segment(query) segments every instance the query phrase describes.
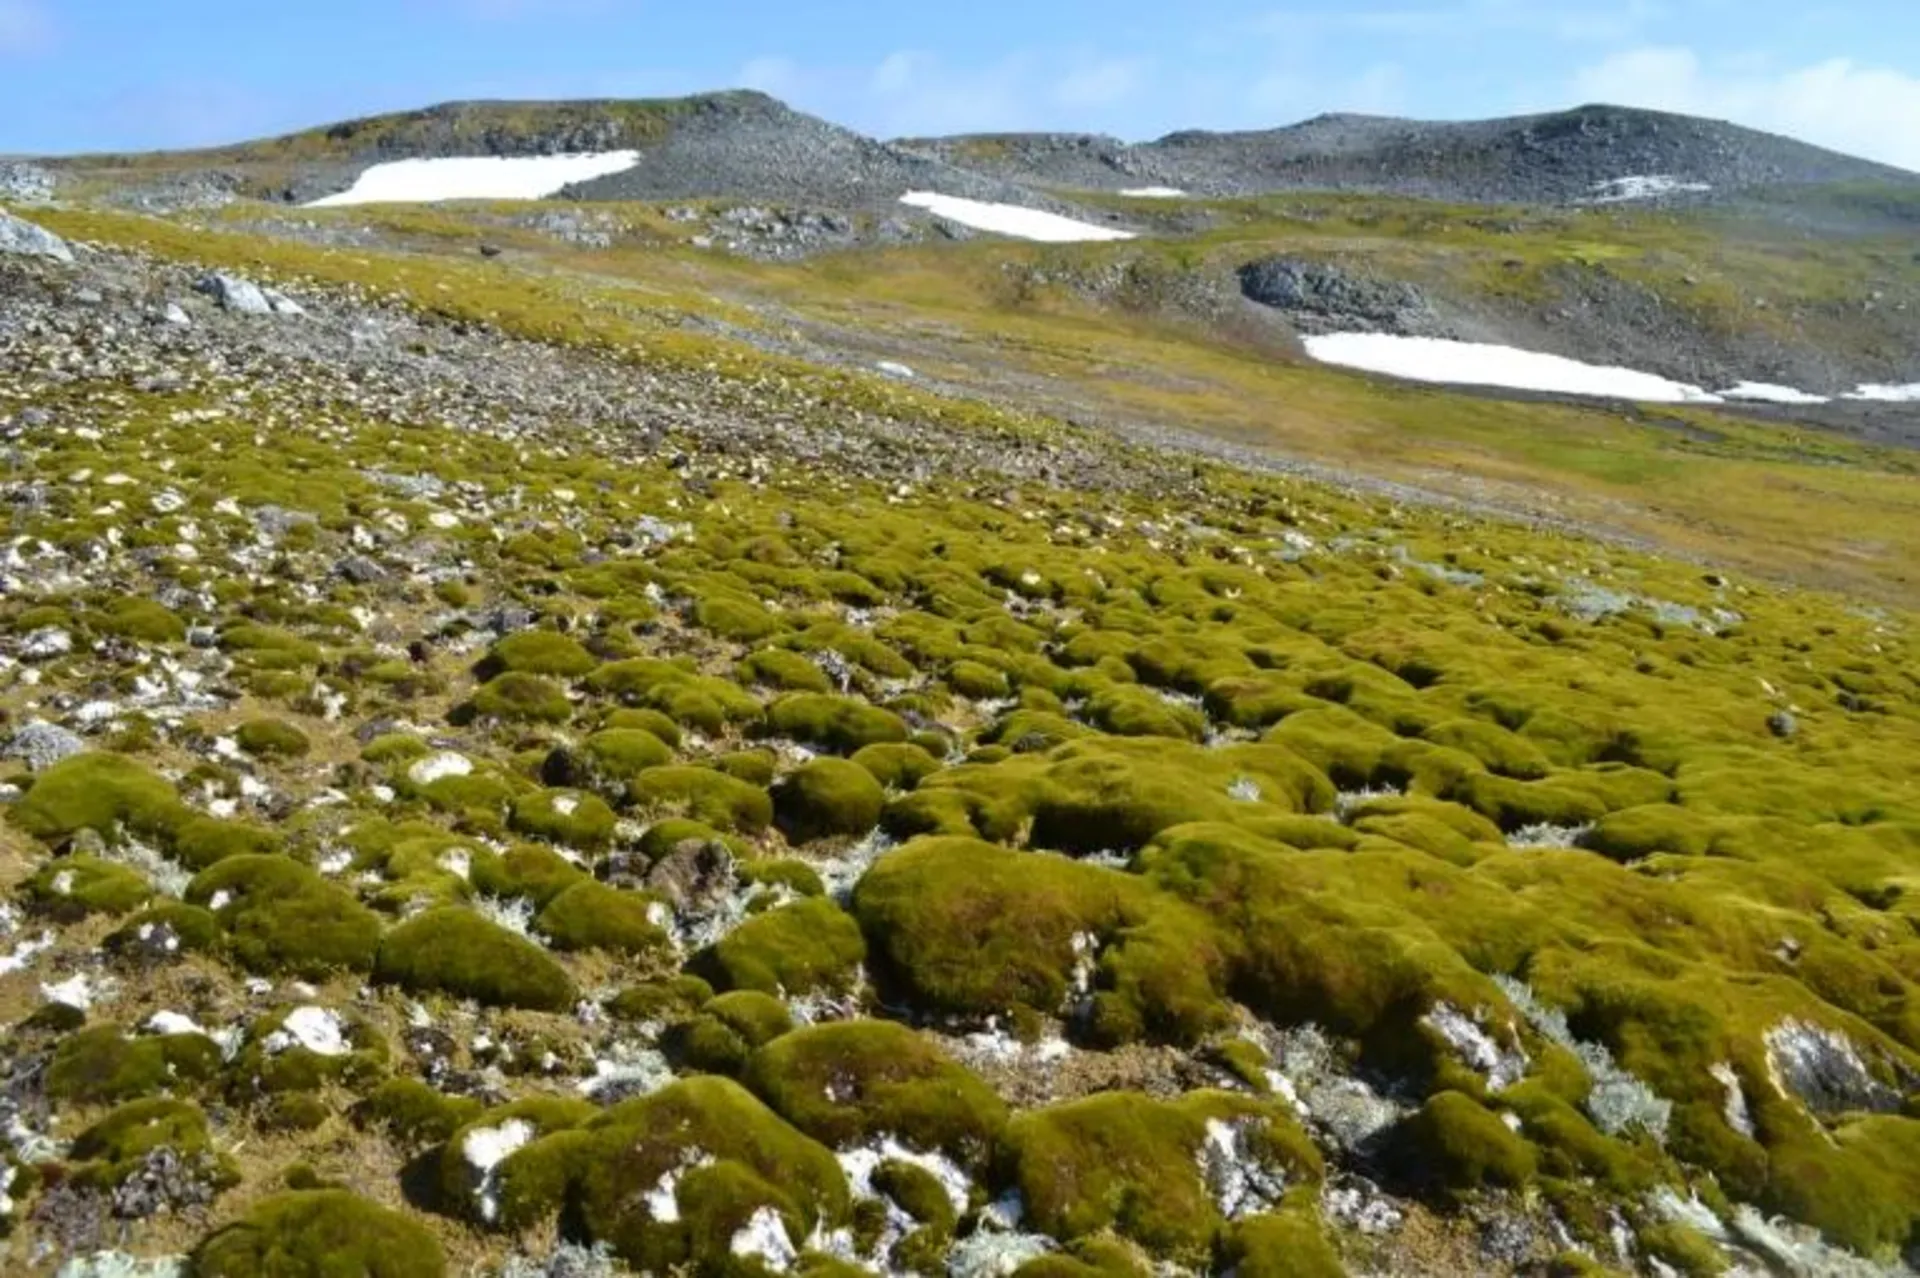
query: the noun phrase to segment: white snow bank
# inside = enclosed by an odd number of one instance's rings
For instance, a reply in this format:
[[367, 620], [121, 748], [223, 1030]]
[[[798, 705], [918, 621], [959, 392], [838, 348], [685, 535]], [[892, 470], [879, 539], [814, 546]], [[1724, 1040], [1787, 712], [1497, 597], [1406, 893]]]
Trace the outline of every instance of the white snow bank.
[[1167, 199], [1185, 198], [1187, 193], [1181, 189], [1162, 186], [1149, 186], [1140, 188], [1123, 189], [1118, 193], [1122, 196], [1132, 198]]
[[1723, 399], [1701, 388], [1625, 368], [1593, 365], [1558, 356], [1494, 345], [1373, 333], [1343, 333], [1306, 337], [1303, 342], [1310, 356], [1326, 363], [1423, 382], [1492, 387], [1665, 403], [1720, 403]]
[[1823, 404], [1829, 402], [1827, 397], [1802, 391], [1795, 388], [1773, 384], [1754, 382], [1742, 382], [1733, 387], [1719, 392], [1725, 399], [1754, 401], [1788, 405], [1804, 405]]
[[638, 151], [622, 151], [519, 157], [458, 157], [412, 159], [376, 164], [360, 174], [350, 189], [312, 202], [306, 207], [328, 207], [378, 203], [415, 203], [457, 200], [545, 198], [569, 185], [625, 171], [638, 163]]
[[1122, 240], [1134, 238], [1130, 232], [1083, 222], [1052, 213], [1011, 205], [979, 201], [933, 193], [913, 191], [900, 196], [901, 203], [927, 210], [937, 216], [975, 229], [1033, 241], [1062, 243], [1067, 242]]
[[1663, 195], [1679, 193], [1703, 193], [1712, 190], [1710, 184], [1695, 182], [1684, 182], [1670, 175], [1633, 175], [1596, 183], [1592, 188], [1594, 192], [1592, 203], [1613, 203], [1653, 198]]
[[1850, 400], [1904, 403], [1909, 402], [1920, 402], [1920, 382], [1901, 385], [1879, 384], [1865, 384], [1843, 397]]

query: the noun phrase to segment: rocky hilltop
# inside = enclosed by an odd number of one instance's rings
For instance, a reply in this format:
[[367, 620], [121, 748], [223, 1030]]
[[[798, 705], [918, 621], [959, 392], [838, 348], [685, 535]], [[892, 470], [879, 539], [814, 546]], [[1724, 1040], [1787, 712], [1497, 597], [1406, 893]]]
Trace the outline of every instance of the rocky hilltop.
[[[1213, 196], [1246, 196], [1291, 191], [1340, 190], [1470, 202], [1560, 203], [1630, 197], [1637, 193], [1680, 195], [1728, 194], [1765, 186], [1881, 181], [1920, 182], [1903, 171], [1723, 122], [1597, 104], [1553, 114], [1459, 123], [1334, 114], [1279, 129], [1245, 132], [1183, 131], [1140, 145], [1089, 135], [1005, 134], [916, 140], [902, 143], [907, 149], [1014, 181], [1054, 187], [1114, 190], [1160, 186]], [[1654, 188], [1621, 184], [1633, 177], [1666, 179]]]

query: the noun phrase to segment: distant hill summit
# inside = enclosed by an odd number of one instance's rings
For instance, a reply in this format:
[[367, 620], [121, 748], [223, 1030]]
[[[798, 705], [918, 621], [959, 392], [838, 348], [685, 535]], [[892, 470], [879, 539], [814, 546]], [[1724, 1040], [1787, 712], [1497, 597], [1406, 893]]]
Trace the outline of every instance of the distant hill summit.
[[1726, 122], [1614, 106], [1590, 105], [1563, 112], [1483, 121], [1434, 122], [1334, 113], [1277, 129], [1235, 132], [1181, 131], [1140, 145], [1084, 134], [999, 134], [904, 140], [902, 148], [1012, 181], [1049, 187], [1110, 190], [1162, 186], [1202, 195], [1239, 196], [1294, 190], [1340, 190], [1471, 201], [1564, 202], [1639, 194], [1733, 192], [1762, 186], [1867, 181], [1920, 182], [1920, 177], [1901, 170]]
[[1075, 191], [1241, 196], [1290, 191], [1345, 191], [1474, 202], [1555, 203], [1656, 198], [1718, 198], [1776, 185], [1920, 182], [1914, 174], [1724, 122], [1609, 106], [1486, 121], [1433, 122], [1333, 113], [1277, 129], [1238, 132], [1180, 131], [1144, 144], [1093, 134], [1011, 133], [882, 141], [801, 111], [758, 91], [733, 90], [666, 99], [454, 102], [334, 123], [270, 138], [186, 152], [88, 156], [48, 162], [54, 171], [201, 175], [229, 191], [303, 203], [344, 191], [369, 167], [399, 160], [635, 152], [632, 166], [558, 191], [567, 198], [598, 200], [712, 199], [801, 203], [849, 210], [889, 208], [909, 190], [1067, 211]]

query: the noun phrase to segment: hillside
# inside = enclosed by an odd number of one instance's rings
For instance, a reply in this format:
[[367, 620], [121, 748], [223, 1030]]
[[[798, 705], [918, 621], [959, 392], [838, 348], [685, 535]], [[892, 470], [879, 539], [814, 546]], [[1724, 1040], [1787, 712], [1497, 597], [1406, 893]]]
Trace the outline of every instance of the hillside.
[[[1908, 1278], [1920, 1267], [1920, 416], [1916, 193], [1843, 166], [1691, 202], [1474, 204], [1359, 191], [1133, 198], [868, 139], [750, 94], [666, 104], [442, 107], [192, 155], [95, 157], [0, 166], [0, 491], [10, 522], [0, 594], [0, 1271], [65, 1278], [613, 1278], [627, 1274], [1080, 1278], [1145, 1274], [1467, 1276], [1789, 1274]], [[1580, 363], [1599, 390], [1453, 386], [1337, 368], [1310, 353], [1327, 336]], [[528, 174], [581, 140], [626, 166], [547, 198], [431, 201], [431, 182]], [[398, 172], [414, 202], [287, 207]], [[919, 181], [960, 203], [900, 204]], [[1741, 399], [1738, 380], [1801, 398]]]
[[[1466, 202], [1561, 203], [1630, 198], [1637, 192], [1678, 197], [1724, 195], [1760, 187], [1853, 182], [1920, 183], [1913, 174], [1719, 121], [1595, 104], [1560, 113], [1480, 121], [1433, 122], [1353, 115], [1327, 115], [1279, 129], [1245, 132], [1182, 131], [1142, 145], [1086, 135], [1008, 134], [903, 141], [905, 148], [1011, 181], [1048, 187], [1115, 190], [1160, 186], [1207, 196], [1235, 197], [1293, 191], [1348, 191]], [[1653, 187], [1626, 181], [1634, 178], [1663, 180]]]

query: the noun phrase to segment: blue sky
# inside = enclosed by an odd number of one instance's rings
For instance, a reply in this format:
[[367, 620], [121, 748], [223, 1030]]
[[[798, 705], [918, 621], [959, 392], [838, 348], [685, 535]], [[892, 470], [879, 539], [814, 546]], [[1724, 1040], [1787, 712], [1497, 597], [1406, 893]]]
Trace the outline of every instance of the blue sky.
[[1161, 0], [952, 0], [930, 5], [821, 0], [282, 0], [0, 0], [0, 153], [177, 146], [218, 142], [457, 97], [652, 96], [739, 85], [762, 88], [819, 114], [879, 135], [1022, 128], [1083, 129], [1145, 139], [1178, 127], [1260, 128], [1339, 109], [1458, 119], [1612, 100], [1730, 118], [1920, 169], [1920, 12], [1910, 0], [1398, 0], [1178, 3]]

